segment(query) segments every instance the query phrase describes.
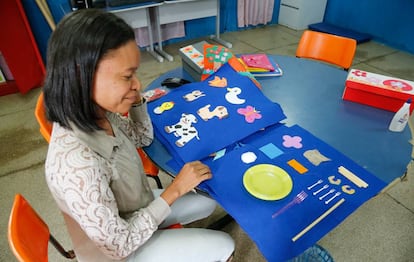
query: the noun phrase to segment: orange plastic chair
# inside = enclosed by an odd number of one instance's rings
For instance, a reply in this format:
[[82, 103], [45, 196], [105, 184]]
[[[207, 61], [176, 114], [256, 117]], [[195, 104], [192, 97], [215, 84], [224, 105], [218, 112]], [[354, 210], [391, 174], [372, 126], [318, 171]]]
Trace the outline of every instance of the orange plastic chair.
[[159, 169], [151, 160], [148, 156], [141, 148], [137, 148], [138, 154], [139, 154], [143, 164], [144, 171], [147, 177], [150, 177], [154, 179], [156, 183], [158, 188], [161, 189], [163, 188], [161, 181], [158, 175], [159, 171]]
[[347, 70], [351, 67], [356, 50], [357, 43], [355, 39], [329, 34], [315, 31], [305, 30], [300, 39], [296, 52], [296, 57], [313, 59], [321, 61], [332, 64]]
[[41, 92], [38, 98], [35, 109], [35, 116], [40, 127], [40, 133], [49, 144], [51, 134], [52, 132], [52, 125], [47, 119], [45, 114], [44, 105], [43, 93]]
[[[43, 93], [41, 92], [38, 98], [35, 109], [35, 116], [39, 124], [40, 128], [40, 132], [46, 141], [49, 143], [52, 130], [52, 125], [46, 117], [44, 108], [44, 104]], [[159, 169], [150, 159], [141, 148], [136, 148], [141, 158], [143, 165], [145, 174], [149, 177], [153, 178], [156, 182], [158, 188], [161, 189], [163, 188], [160, 178], [158, 177]]]
[[50, 242], [63, 257], [70, 259], [74, 259], [76, 256], [73, 250], [66, 251], [58, 241], [51, 234], [47, 225], [26, 200], [22, 195], [18, 194], [15, 197], [9, 219], [8, 230], [8, 237], [9, 245], [16, 258], [21, 262], [44, 262], [48, 261], [48, 243]]

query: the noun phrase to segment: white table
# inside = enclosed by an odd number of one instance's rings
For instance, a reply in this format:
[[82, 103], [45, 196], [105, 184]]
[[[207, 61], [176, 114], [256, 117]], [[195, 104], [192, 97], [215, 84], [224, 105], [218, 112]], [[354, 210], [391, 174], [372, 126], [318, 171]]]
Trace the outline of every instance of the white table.
[[172, 0], [170, 1], [163, 1], [163, 5], [158, 5], [153, 8], [155, 20], [155, 27], [158, 39], [158, 44], [156, 48], [157, 52], [170, 61], [172, 61], [173, 57], [164, 51], [162, 47], [161, 25], [164, 24], [195, 19], [214, 16], [216, 17], [216, 34], [209, 37], [213, 40], [231, 49], [232, 44], [220, 38], [220, 0]]

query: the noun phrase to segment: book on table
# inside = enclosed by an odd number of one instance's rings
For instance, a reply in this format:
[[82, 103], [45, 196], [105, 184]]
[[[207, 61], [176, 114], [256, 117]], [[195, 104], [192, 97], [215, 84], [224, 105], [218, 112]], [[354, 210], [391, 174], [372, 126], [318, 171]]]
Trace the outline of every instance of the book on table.
[[251, 74], [256, 77], [273, 76], [282, 76], [283, 72], [279, 64], [275, 62], [273, 58], [263, 53], [259, 53], [255, 54], [245, 54], [241, 55], [239, 59], [246, 67]]

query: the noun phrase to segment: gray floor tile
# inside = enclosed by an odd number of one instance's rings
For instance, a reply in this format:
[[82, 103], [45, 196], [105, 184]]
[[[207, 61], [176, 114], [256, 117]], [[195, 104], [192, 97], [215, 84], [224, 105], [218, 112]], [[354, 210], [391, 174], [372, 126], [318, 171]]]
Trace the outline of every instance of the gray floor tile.
[[0, 127], [0, 136], [1, 140], [0, 153], [1, 157], [0, 160], [0, 176], [11, 174], [13, 172], [28, 168], [44, 161], [47, 149], [47, 145], [42, 136], [40, 135], [38, 126], [34, 116], [34, 107], [29, 107], [23, 106], [22, 109], [20, 107], [13, 113], [0, 116], [0, 122], [3, 123]]
[[392, 54], [398, 51], [382, 44], [378, 43], [374, 41], [367, 41], [369, 42], [362, 43], [357, 45], [357, 50], [354, 59], [360, 62], [363, 62], [372, 59], [372, 58], [381, 57]]
[[36, 88], [23, 95], [19, 93], [7, 95], [8, 96], [0, 96], [0, 117], [6, 115], [14, 113], [20, 111], [29, 109], [33, 109], [36, 103], [37, 98], [40, 91], [40, 89]]
[[[6, 229], [8, 222], [9, 211], [11, 208], [15, 193], [21, 193], [36, 211], [48, 225], [50, 230], [59, 241], [66, 247], [70, 248], [71, 244], [70, 239], [67, 233], [63, 218], [58, 208], [47, 187], [44, 177], [44, 168], [42, 164], [40, 164], [29, 169], [0, 178], [1, 206], [2, 212], [0, 212], [0, 231], [2, 238], [0, 242], [0, 261], [16, 261], [8, 246]], [[49, 261], [69, 261], [64, 259], [52, 248], [50, 248], [49, 256]]]
[[282, 55], [291, 56], [295, 56], [297, 47], [297, 43], [294, 43], [289, 45], [283, 46], [282, 46], [275, 48], [267, 50], [266, 53], [271, 54]]
[[367, 202], [359, 209], [351, 215], [340, 225], [326, 236], [319, 243], [330, 252], [336, 262], [383, 261], [404, 262], [413, 261], [414, 255], [413, 242], [414, 244], [414, 214], [398, 203], [386, 194], [382, 194]]
[[359, 62], [361, 63], [356, 62], [358, 63], [352, 63], [354, 64], [350, 67], [353, 69], [357, 69], [362, 70], [373, 73], [378, 74], [384, 75], [388, 75], [389, 74], [387, 71], [383, 70], [380, 69], [364, 62]]
[[287, 45], [289, 45], [293, 43], [297, 43], [298, 38], [284, 30], [278, 30], [279, 26], [269, 26], [252, 30], [248, 30], [242, 31], [237, 35], [237, 39], [257, 48], [258, 49], [264, 51]]
[[[406, 177], [403, 178], [402, 181], [391, 187], [387, 192], [388, 196], [389, 195], [403, 206], [409, 210], [414, 213], [414, 164], [412, 160], [409, 165], [408, 171]], [[414, 228], [414, 221], [412, 221], [412, 225]]]
[[372, 59], [367, 62], [368, 64], [377, 68], [385, 71], [389, 73], [387, 75], [412, 81], [414, 80], [414, 56], [404, 52], [395, 52], [386, 56], [378, 57]]

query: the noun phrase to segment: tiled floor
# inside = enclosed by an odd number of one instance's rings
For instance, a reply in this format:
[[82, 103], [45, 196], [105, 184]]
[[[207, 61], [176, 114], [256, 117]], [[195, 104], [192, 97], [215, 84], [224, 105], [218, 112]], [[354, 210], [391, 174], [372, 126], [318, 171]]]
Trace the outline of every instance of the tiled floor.
[[[0, 97], [0, 208], [0, 261], [15, 261], [7, 245], [7, 222], [14, 195], [19, 192], [23, 194], [50, 225], [50, 229], [67, 246], [71, 245], [61, 216], [47, 189], [43, 175], [43, 164], [48, 146], [39, 133], [33, 112], [39, 88], [24, 95], [16, 94]], [[414, 165], [412, 165], [405, 179], [397, 181], [391, 188], [366, 203], [335, 229], [318, 242], [327, 249], [336, 261], [350, 262], [355, 261], [378, 261], [405, 262], [414, 261]], [[295, 31], [282, 26], [275, 25], [266, 27], [222, 34], [222, 38], [232, 43], [234, 53], [258, 52], [294, 56], [301, 31]], [[358, 45], [353, 67], [373, 72], [397, 77], [414, 81], [414, 55], [397, 50], [372, 41]], [[148, 53], [144, 52], [139, 76], [145, 86], [165, 72], [181, 65], [177, 49], [189, 43], [194, 43], [202, 39], [196, 39], [189, 41], [167, 46], [164, 49], [175, 57], [173, 62], [158, 63]], [[223, 228], [236, 239], [236, 248], [235, 261], [265, 261], [255, 246], [234, 222]], [[50, 261], [65, 261], [52, 248]], [[171, 180], [167, 175], [161, 174], [164, 185]], [[218, 210], [216, 215], [221, 215], [223, 210]]]

